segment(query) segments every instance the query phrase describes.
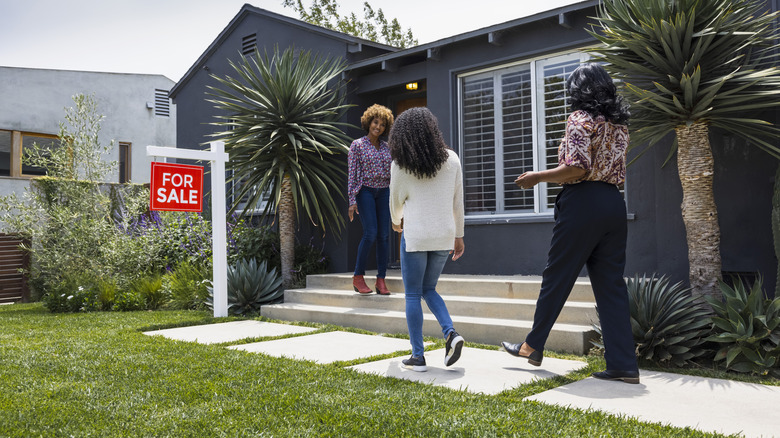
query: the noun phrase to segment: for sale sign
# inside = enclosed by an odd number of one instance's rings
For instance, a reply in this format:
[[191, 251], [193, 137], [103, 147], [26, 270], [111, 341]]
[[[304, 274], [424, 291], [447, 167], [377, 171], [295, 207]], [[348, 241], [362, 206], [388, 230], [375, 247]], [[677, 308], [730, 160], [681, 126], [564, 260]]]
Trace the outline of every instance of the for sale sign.
[[150, 209], [162, 211], [179, 211], [202, 212], [204, 167], [200, 166], [151, 162], [151, 194]]

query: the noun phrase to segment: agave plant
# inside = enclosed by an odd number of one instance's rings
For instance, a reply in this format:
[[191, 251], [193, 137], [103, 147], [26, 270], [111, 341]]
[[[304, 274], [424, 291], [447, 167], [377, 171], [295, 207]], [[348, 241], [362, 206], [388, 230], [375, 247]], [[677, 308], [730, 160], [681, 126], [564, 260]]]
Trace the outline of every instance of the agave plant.
[[721, 345], [714, 359], [717, 362], [725, 360], [726, 369], [738, 372], [780, 377], [778, 362], [780, 358], [780, 296], [770, 300], [766, 298], [762, 290], [762, 280], [758, 279], [749, 291], [742, 281], [736, 281], [734, 288], [721, 281], [720, 286], [724, 301], [711, 298], [706, 298], [716, 314], [712, 319], [714, 334], [707, 339]]
[[[660, 365], [682, 367], [707, 352], [702, 346], [706, 337], [710, 332], [710, 322], [707, 309], [698, 304], [688, 288], [684, 288], [679, 282], [669, 286], [669, 279], [665, 275], [658, 278], [654, 274], [649, 277], [636, 275], [627, 281], [632, 332], [636, 345], [636, 354], [641, 359], [651, 361]], [[601, 334], [600, 327], [594, 326], [597, 332]]]
[[[258, 313], [262, 305], [271, 303], [282, 297], [284, 290], [281, 286], [283, 281], [274, 268], [269, 272], [265, 261], [259, 263], [253, 258], [248, 260], [244, 259], [237, 261], [235, 265], [228, 267], [227, 277], [228, 287], [228, 312], [235, 315]], [[213, 289], [208, 288], [211, 296], [209, 303], [213, 303]]]

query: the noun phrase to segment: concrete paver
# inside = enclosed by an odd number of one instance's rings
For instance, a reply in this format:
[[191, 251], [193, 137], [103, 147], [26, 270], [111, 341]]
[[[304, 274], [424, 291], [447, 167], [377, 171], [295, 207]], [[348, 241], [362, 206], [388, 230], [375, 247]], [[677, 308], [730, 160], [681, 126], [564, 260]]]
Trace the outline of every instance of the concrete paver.
[[425, 355], [428, 372], [417, 372], [404, 368], [401, 361], [405, 357], [399, 357], [352, 366], [352, 368], [359, 371], [404, 379], [478, 393], [495, 394], [535, 380], [563, 375], [586, 366], [584, 362], [551, 358], [544, 358], [544, 367], [533, 367], [524, 360], [510, 356], [506, 352], [465, 347], [462, 351], [461, 357], [451, 368], [444, 365], [445, 349], [427, 351]]
[[284, 357], [314, 361], [323, 364], [339, 361], [346, 361], [393, 353], [398, 351], [411, 350], [409, 340], [392, 338], [376, 335], [370, 335], [347, 332], [335, 331], [292, 338], [238, 345], [227, 347], [232, 349], [263, 353], [278, 357]]
[[589, 378], [556, 388], [527, 398], [545, 403], [576, 408], [598, 410], [637, 418], [642, 421], [680, 427], [690, 427], [698, 430], [728, 434], [740, 433], [747, 437], [763, 437], [780, 436], [780, 416], [772, 413], [773, 407], [780, 406], [780, 387], [651, 371], [641, 370], [639, 385], [605, 381]]
[[314, 328], [249, 320], [220, 323], [166, 329], [144, 332], [148, 335], [160, 335], [171, 339], [208, 344], [230, 342], [248, 338], [280, 336], [308, 332], [318, 330]]

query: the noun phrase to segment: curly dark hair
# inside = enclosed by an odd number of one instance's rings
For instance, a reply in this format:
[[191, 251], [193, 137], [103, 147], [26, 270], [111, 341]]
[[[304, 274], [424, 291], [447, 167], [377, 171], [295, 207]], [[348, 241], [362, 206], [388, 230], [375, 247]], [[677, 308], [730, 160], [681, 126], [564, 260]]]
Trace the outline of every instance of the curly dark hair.
[[602, 66], [596, 63], [585, 63], [578, 67], [569, 77], [566, 82], [566, 87], [571, 99], [571, 111], [582, 110], [588, 113], [594, 118], [601, 114], [607, 120], [613, 123], [627, 125], [630, 115], [628, 104], [623, 101], [622, 97], [617, 94], [617, 90], [610, 76]]
[[408, 171], [419, 178], [434, 177], [438, 171], [448, 159], [448, 147], [444, 141], [435, 116], [426, 107], [415, 107], [407, 110], [400, 114], [396, 120], [390, 133], [389, 140], [390, 153], [393, 160], [400, 168]]
[[370, 128], [371, 122], [376, 118], [384, 121], [386, 126], [384, 133], [389, 133], [394, 122], [394, 118], [392, 112], [389, 108], [378, 104], [374, 104], [366, 109], [361, 118], [361, 126], [363, 130], [368, 131]]

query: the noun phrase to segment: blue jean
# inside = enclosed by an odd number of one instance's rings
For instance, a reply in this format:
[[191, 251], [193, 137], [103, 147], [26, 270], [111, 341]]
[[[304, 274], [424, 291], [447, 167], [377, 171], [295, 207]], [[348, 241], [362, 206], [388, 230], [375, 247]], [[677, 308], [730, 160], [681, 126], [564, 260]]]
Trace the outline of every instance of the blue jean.
[[449, 250], [436, 251], [406, 252], [405, 240], [402, 236], [401, 245], [401, 267], [405, 292], [406, 316], [413, 356], [424, 356], [423, 333], [423, 313], [421, 305], [421, 298], [425, 300], [428, 307], [434, 315], [442, 328], [442, 332], [445, 337], [453, 330], [453, 323], [444, 301], [435, 289], [440, 275], [449, 255]]
[[363, 234], [359, 246], [354, 275], [365, 275], [366, 261], [372, 246], [376, 241], [377, 278], [385, 278], [389, 254], [390, 219], [389, 202], [389, 188], [373, 188], [362, 186], [356, 197], [358, 213], [363, 229]]

